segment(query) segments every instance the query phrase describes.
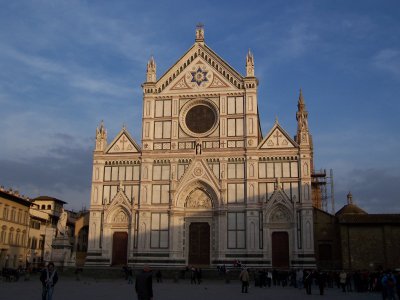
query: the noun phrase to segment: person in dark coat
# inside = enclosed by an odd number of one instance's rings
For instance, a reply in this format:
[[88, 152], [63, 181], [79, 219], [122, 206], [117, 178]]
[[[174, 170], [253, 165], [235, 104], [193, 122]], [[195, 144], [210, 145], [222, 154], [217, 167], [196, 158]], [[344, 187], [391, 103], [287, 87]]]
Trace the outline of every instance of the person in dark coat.
[[321, 271], [320, 271], [316, 273], [316, 276], [320, 292], [320, 295], [324, 295], [324, 290], [326, 282], [326, 277], [327, 277], [325, 273]]
[[135, 288], [138, 298], [138, 300], [152, 300], [153, 298], [152, 277], [152, 272], [149, 266], [145, 265], [142, 272], [136, 277]]
[[54, 291], [54, 287], [55, 285], [58, 281], [58, 275], [53, 262], [49, 262], [46, 268], [42, 271], [40, 276], [40, 280], [42, 283], [42, 300], [52, 300], [52, 296]]
[[191, 284], [196, 284], [197, 278], [197, 274], [196, 270], [197, 271], [195, 267], [193, 266], [191, 266], [190, 271]]
[[306, 270], [308, 271], [304, 271], [304, 284], [306, 291], [306, 293], [310, 295], [312, 292], [312, 285], [313, 275], [311, 270]]

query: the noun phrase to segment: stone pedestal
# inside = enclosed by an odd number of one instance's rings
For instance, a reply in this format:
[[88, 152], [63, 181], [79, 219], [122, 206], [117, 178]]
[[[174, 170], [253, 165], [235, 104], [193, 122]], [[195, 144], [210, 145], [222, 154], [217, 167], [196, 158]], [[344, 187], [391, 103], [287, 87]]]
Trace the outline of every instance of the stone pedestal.
[[61, 267], [68, 266], [75, 266], [75, 262], [71, 257], [72, 246], [70, 242], [68, 237], [58, 237], [53, 240], [52, 246], [52, 250], [51, 259], [54, 262], [55, 266]]

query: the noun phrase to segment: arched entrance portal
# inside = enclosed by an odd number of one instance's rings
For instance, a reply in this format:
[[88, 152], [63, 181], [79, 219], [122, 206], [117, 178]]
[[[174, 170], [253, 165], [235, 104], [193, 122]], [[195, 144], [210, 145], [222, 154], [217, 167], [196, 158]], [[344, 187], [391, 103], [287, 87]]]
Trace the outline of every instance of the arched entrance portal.
[[127, 262], [127, 256], [128, 238], [128, 234], [125, 232], [114, 232], [113, 237], [112, 259], [112, 265], [125, 265]]
[[[177, 203], [177, 207], [183, 207], [185, 214], [184, 221], [186, 225], [185, 233], [187, 244], [186, 252], [187, 258], [187, 263], [190, 265], [209, 265], [211, 260], [211, 245], [211, 226], [214, 217], [213, 213], [213, 209], [218, 202], [218, 198], [213, 188], [206, 182], [199, 180], [185, 185], [180, 194]], [[202, 173], [201, 169], [198, 173]]]
[[210, 227], [208, 223], [204, 222], [196, 222], [190, 224], [189, 229], [189, 261], [188, 259], [190, 265], [210, 265]]
[[273, 232], [272, 235], [272, 264], [273, 268], [285, 268], [285, 269], [289, 268], [289, 242], [288, 233], [286, 232]]

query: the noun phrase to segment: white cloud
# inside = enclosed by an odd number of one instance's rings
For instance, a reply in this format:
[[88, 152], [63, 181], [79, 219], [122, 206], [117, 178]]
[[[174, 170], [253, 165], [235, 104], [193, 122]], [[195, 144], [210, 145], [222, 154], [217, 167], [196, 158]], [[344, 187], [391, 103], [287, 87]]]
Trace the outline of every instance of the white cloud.
[[62, 83], [62, 84], [66, 83], [73, 88], [78, 88], [88, 93], [99, 94], [116, 97], [126, 97], [130, 95], [132, 90], [126, 86], [126, 82], [119, 82], [110, 75], [102, 74], [104, 75], [94, 74], [94, 70], [84, 69], [72, 63], [47, 58], [22, 52], [18, 50], [3, 46], [1, 51], [9, 58], [24, 65], [25, 65], [24, 71], [28, 74], [36, 76], [40, 76], [44, 79], [48, 80], [52, 78]]
[[387, 48], [380, 51], [373, 57], [372, 62], [373, 66], [381, 70], [387, 71], [393, 75], [398, 79], [400, 79], [400, 50], [396, 49]]
[[283, 55], [287, 56], [296, 57], [305, 54], [307, 50], [311, 48], [314, 42], [318, 41], [318, 34], [311, 29], [311, 26], [304, 22], [300, 23], [296, 23], [292, 25], [292, 27], [288, 29], [287, 35], [282, 37], [281, 42], [281, 50]]

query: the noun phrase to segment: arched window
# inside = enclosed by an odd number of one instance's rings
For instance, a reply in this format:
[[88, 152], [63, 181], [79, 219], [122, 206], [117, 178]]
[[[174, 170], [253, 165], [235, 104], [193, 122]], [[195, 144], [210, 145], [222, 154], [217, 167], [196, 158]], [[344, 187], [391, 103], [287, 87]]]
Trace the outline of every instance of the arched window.
[[17, 222], [20, 223], [21, 223], [22, 219], [22, 212], [20, 209], [18, 212], [18, 217]]
[[4, 225], [3, 224], [0, 236], [0, 242], [4, 244], [6, 243], [6, 233], [7, 227]]
[[15, 244], [14, 243], [14, 229], [12, 228], [10, 228], [9, 237], [9, 241], [7, 242], [11, 245]]
[[19, 228], [16, 233], [16, 237], [15, 244], [17, 245], [21, 245], [21, 239], [20, 241], [21, 234]]
[[43, 209], [46, 209], [44, 204], [43, 206], [42, 204], [41, 209], [45, 210]]
[[47, 205], [47, 209], [50, 210], [52, 209], [51, 205]]
[[21, 246], [24, 246], [25, 248], [26, 244], [26, 231], [23, 231], [22, 235]]
[[9, 208], [7, 204], [4, 208], [3, 213], [3, 217], [6, 221], [8, 218], [8, 212]]

